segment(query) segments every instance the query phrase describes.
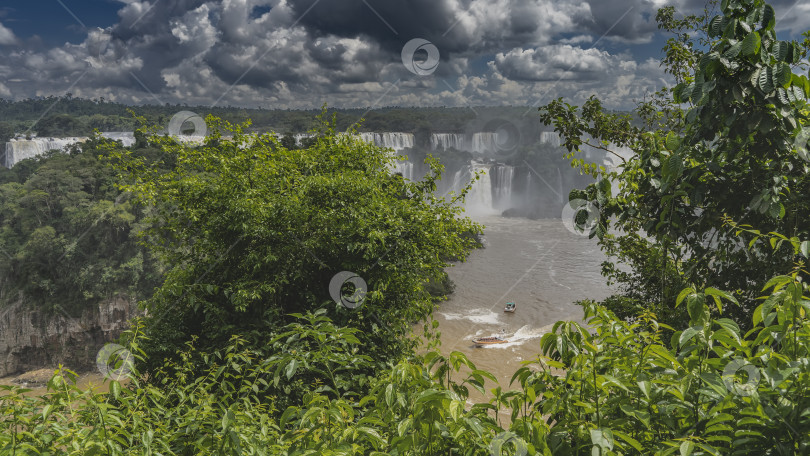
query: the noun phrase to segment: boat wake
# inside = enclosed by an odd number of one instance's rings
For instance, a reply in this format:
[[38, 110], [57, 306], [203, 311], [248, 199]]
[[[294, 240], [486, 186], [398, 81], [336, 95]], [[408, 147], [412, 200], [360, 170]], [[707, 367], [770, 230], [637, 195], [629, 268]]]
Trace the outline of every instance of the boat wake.
[[446, 320], [467, 320], [473, 323], [481, 325], [492, 325], [497, 326], [502, 324], [500, 318], [503, 312], [499, 306], [499, 313], [492, 309], [478, 308], [472, 309], [467, 313], [463, 314], [450, 312], [439, 312]]
[[[489, 347], [502, 349], [524, 345], [527, 342], [535, 340], [538, 341], [537, 349], [539, 353], [539, 339], [551, 329], [547, 326], [542, 328], [534, 328], [528, 325], [524, 325], [513, 334], [507, 333], [503, 338], [507, 340], [507, 342], [496, 344], [486, 345]], [[485, 330], [481, 329], [474, 334], [469, 336], [470, 339], [484, 337], [489, 335]]]

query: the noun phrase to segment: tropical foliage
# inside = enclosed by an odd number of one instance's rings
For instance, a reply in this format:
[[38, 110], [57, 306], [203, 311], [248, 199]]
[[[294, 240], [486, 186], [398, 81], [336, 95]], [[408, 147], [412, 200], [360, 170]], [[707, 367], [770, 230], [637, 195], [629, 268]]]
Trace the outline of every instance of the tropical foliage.
[[[747, 246], [727, 221], [752, 226], [764, 232], [778, 232], [790, 239], [810, 239], [810, 215], [808, 201], [810, 162], [806, 150], [810, 79], [791, 70], [806, 67], [802, 60], [810, 44], [776, 39], [773, 7], [760, 1], [723, 1], [723, 14], [706, 21], [705, 38], [711, 45], [707, 52], [693, 51], [690, 36], [670, 44], [667, 67], [683, 81], [666, 93], [673, 97], [659, 101], [657, 110], [649, 104], [640, 109], [652, 131], [634, 127], [626, 117], [602, 113], [599, 101], [593, 98], [580, 109], [558, 100], [546, 107], [542, 117], [566, 137], [566, 146], [573, 157], [583, 141], [591, 141], [608, 148], [610, 143], [631, 147], [636, 154], [631, 158], [616, 158], [617, 168], [610, 173], [575, 159], [585, 170], [619, 182], [615, 196], [606, 180], [571, 194], [571, 198], [592, 200], [600, 213], [595, 233], [609, 252], [630, 263], [640, 275], [623, 273], [613, 261], [605, 265], [607, 275], [630, 291], [619, 307], [654, 310], [675, 326], [684, 321], [671, 305], [684, 283], [696, 288], [713, 287], [736, 292], [741, 303], [725, 312], [745, 328], [749, 325], [758, 291], [770, 277], [789, 272], [796, 253], [784, 243], [776, 252], [756, 240]], [[663, 14], [666, 25], [677, 27], [669, 14]], [[611, 225], [621, 234], [608, 234]], [[650, 274], [657, 264], [658, 273]]]
[[[74, 315], [104, 299], [123, 294], [137, 299], [147, 297], [157, 282], [158, 272], [149, 252], [137, 244], [136, 234], [142, 210], [116, 188], [117, 178], [113, 170], [98, 158], [103, 151], [96, 140], [84, 145], [85, 151], [74, 150], [68, 154], [56, 153], [23, 162], [11, 169], [0, 170], [0, 273], [3, 279], [0, 309], [21, 299], [42, 309], [53, 311], [57, 309]], [[141, 156], [149, 151], [140, 151]]]
[[[449, 259], [463, 259], [476, 242], [481, 227], [459, 216], [463, 208], [454, 201], [467, 192], [442, 198], [433, 195], [443, 166], [428, 158], [432, 172], [419, 182], [410, 182], [390, 172], [395, 158], [391, 151], [361, 141], [357, 135], [335, 133], [334, 124], [326, 121], [311, 148], [287, 150], [273, 134], [246, 134], [243, 127], [209, 118], [213, 131], [200, 146], [181, 144], [168, 137], [153, 137], [154, 144], [160, 144], [172, 166], [169, 171], [124, 149], [113, 153], [116, 167], [123, 172], [124, 189], [150, 210], [142, 237], [163, 264], [170, 265], [164, 283], [145, 304], [149, 314], [147, 332], [153, 345], [146, 347], [150, 359], [159, 362], [195, 335], [205, 347], [220, 346], [233, 335], [248, 331], [266, 336], [287, 322], [289, 313], [328, 309], [328, 316], [339, 325], [364, 329], [365, 354], [374, 354], [376, 359], [395, 358], [410, 346], [405, 337], [412, 323], [424, 319], [432, 310], [434, 300], [426, 287], [429, 280], [443, 281]], [[356, 274], [366, 283], [360, 307], [340, 305], [329, 283], [344, 270]], [[264, 345], [263, 337], [256, 337], [256, 345]]]
[[[540, 356], [515, 372], [508, 391], [459, 352], [442, 355], [436, 325], [426, 325], [422, 355], [384, 343], [385, 362], [380, 362], [369, 342], [388, 342], [366, 318], [373, 309], [401, 336], [402, 319], [422, 317], [431, 306], [420, 288], [425, 276], [440, 272], [444, 260], [420, 255], [464, 254], [477, 227], [431, 196], [432, 179], [410, 185], [384, 171], [393, 157], [348, 135], [335, 135], [330, 123], [311, 148], [290, 152], [273, 137], [246, 135], [236, 126], [233, 140], [216, 133], [197, 148], [153, 137], [176, 165], [155, 169], [125, 151], [112, 156], [140, 201], [151, 210], [145, 237], [163, 261], [176, 266], [150, 303], [152, 311], [169, 310], [178, 324], [171, 344], [154, 316], [138, 322], [125, 341], [138, 362], [130, 367], [120, 355], [114, 367], [130, 371], [126, 382], [110, 381], [108, 394], [77, 389], [72, 372], [58, 371], [45, 396], [33, 398], [17, 387], [1, 387], [0, 452], [15, 454], [221, 454], [325, 455], [678, 454], [808, 454], [810, 450], [810, 300], [805, 263], [810, 254], [804, 193], [808, 80], [785, 69], [807, 46], [775, 40], [773, 8], [758, 0], [723, 0], [719, 18], [676, 20], [665, 10], [659, 17], [668, 28], [705, 24], [711, 49], [698, 55], [682, 30], [668, 57], [683, 67], [672, 69], [682, 80], [672, 95], [640, 108], [652, 131], [640, 131], [624, 117], [602, 111], [596, 99], [579, 109], [558, 101], [546, 107], [542, 117], [562, 132], [575, 166], [618, 183], [617, 195], [606, 179], [570, 196], [589, 199], [602, 212], [594, 232], [614, 262], [629, 263], [630, 271], [606, 264], [607, 275], [637, 294], [621, 293], [605, 303], [628, 313], [621, 319], [600, 303], [582, 302], [588, 325], [561, 321], [541, 339]], [[392, 244], [396, 246], [379, 273], [364, 269], [369, 282], [368, 305], [349, 311], [330, 303], [319, 270], [361, 269]], [[584, 141], [631, 146], [636, 153], [614, 172], [590, 165], [575, 155]], [[279, 220], [300, 229], [305, 239], [277, 246], [285, 232]], [[174, 350], [165, 362], [154, 363], [155, 341]], [[411, 215], [424, 233], [408, 233], [402, 216]], [[404, 255], [389, 237], [393, 233], [411, 244]], [[319, 229], [326, 219], [342, 221], [332, 231]], [[489, 392], [489, 400], [474, 402], [473, 392]], [[393, 288], [409, 296], [401, 302], [387, 292]], [[429, 264], [410, 264], [409, 254]], [[314, 277], [321, 290], [305, 282]]]

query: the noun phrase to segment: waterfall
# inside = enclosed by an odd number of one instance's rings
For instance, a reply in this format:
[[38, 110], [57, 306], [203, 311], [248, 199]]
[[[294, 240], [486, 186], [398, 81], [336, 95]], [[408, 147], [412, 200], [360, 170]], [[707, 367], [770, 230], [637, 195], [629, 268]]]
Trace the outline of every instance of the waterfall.
[[478, 132], [468, 136], [463, 134], [449, 133], [432, 133], [430, 140], [432, 150], [440, 150], [452, 148], [458, 150], [481, 154], [495, 152], [499, 150], [498, 136], [498, 132]]
[[457, 193], [461, 191], [462, 187], [466, 186], [477, 172], [485, 171], [472, 186], [466, 197], [465, 204], [466, 209], [473, 213], [498, 213], [513, 206], [512, 202], [514, 169], [513, 167], [500, 164], [483, 163], [475, 161], [457, 171], [454, 175], [451, 189]]
[[392, 132], [385, 132], [383, 133], [359, 133], [360, 136], [363, 141], [375, 144], [377, 146], [382, 147], [391, 148], [397, 151], [414, 147], [414, 135], [410, 133]]
[[306, 133], [301, 133], [293, 135], [295, 142], [296, 145], [301, 146], [302, 144], [302, 140], [306, 138], [310, 138], [314, 136], [314, 135]]
[[468, 194], [465, 202], [465, 206], [471, 213], [488, 213], [493, 212], [493, 190], [490, 172], [492, 165], [484, 164], [474, 162], [468, 167], [470, 179], [477, 172], [482, 170], [485, 171], [473, 185]]
[[545, 131], [540, 133], [540, 142], [546, 144], [550, 144], [555, 146], [560, 147], [562, 143], [560, 136], [556, 132], [552, 131]]
[[432, 133], [430, 141], [432, 150], [453, 148], [457, 150], [465, 150], [465, 139], [463, 134], [445, 133]]
[[513, 187], [514, 167], [498, 164], [491, 167], [490, 170], [492, 184], [493, 198], [493, 208], [500, 210], [507, 209], [512, 207], [512, 193]]
[[533, 171], [528, 170], [526, 174], [526, 186], [524, 192], [524, 200], [523, 202], [524, 206], [529, 206], [532, 201], [534, 197], [532, 191], [532, 175]]
[[474, 133], [472, 136], [471, 152], [476, 153], [481, 153], [494, 152], [498, 150], [498, 134], [494, 132], [482, 132], [478, 133]]
[[395, 161], [392, 169], [392, 173], [400, 173], [405, 180], [414, 181], [414, 163], [407, 161]]
[[73, 137], [75, 138], [33, 138], [29, 140], [23, 139], [12, 139], [5, 144], [5, 159], [3, 164], [6, 168], [10, 168], [22, 160], [42, 155], [51, 150], [64, 150], [67, 146], [85, 141], [88, 138]]
[[130, 147], [134, 145], [135, 141], [134, 132], [102, 132], [101, 135], [103, 137], [115, 141], [120, 141], [124, 147]]

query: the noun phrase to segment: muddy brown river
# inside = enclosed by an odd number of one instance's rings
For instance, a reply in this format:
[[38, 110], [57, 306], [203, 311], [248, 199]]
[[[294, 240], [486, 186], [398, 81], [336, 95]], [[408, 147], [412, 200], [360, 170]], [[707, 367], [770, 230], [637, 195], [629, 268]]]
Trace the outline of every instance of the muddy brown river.
[[[455, 351], [463, 352], [481, 369], [491, 372], [499, 378], [501, 386], [507, 389], [511, 376], [521, 365], [521, 361], [535, 359], [539, 351], [540, 338], [559, 320], [582, 320], [582, 310], [574, 302], [584, 299], [603, 299], [612, 292], [599, 272], [604, 257], [595, 240], [569, 229], [560, 219], [533, 220], [475, 215], [474, 220], [485, 225], [484, 239], [485, 248], [474, 251], [466, 262], [456, 264], [447, 271], [457, 287], [447, 302], [442, 302], [434, 316], [440, 323], [442, 345], [441, 350], [445, 355]], [[473, 338], [498, 334], [503, 329], [508, 343], [477, 347], [471, 342]], [[515, 313], [503, 312], [506, 302], [516, 302]]]

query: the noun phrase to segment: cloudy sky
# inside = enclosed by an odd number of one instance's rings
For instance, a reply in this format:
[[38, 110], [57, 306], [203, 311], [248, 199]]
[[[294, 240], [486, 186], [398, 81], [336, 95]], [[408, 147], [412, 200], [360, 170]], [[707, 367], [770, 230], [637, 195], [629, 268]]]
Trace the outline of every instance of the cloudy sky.
[[[325, 103], [337, 107], [506, 105], [538, 105], [561, 95], [578, 102], [596, 93], [611, 107], [624, 108], [667, 82], [657, 62], [666, 37], [658, 33], [654, 18], [659, 7], [672, 3], [683, 12], [704, 6], [704, 0], [148, 0], [5, 0], [0, 3], [0, 97], [15, 99], [71, 93], [76, 96], [108, 99], [132, 104], [175, 103], [277, 108], [313, 108]], [[795, 38], [810, 27], [810, 0], [775, 0], [780, 38]]]

